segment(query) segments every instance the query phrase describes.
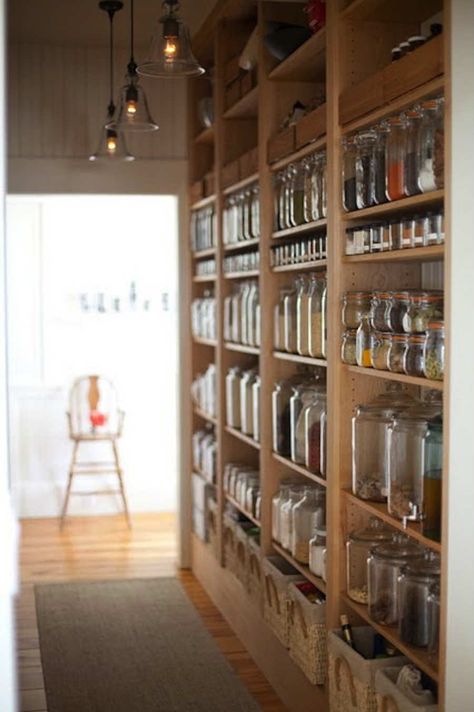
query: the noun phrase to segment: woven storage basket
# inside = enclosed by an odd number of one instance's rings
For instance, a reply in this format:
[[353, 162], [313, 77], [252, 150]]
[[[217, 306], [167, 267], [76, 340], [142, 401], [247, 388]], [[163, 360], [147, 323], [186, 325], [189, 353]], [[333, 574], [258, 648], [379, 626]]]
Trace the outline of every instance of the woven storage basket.
[[237, 578], [247, 590], [248, 580], [248, 537], [244, 528], [241, 524], [237, 523], [235, 530], [235, 553], [234, 572]]
[[259, 545], [254, 537], [247, 537], [247, 564], [248, 568], [247, 575], [247, 591], [250, 599], [257, 607], [261, 613], [263, 609], [263, 575], [261, 559], [261, 551]]
[[305, 580], [286, 560], [278, 556], [274, 556], [263, 559], [264, 588], [264, 618], [280, 641], [287, 647], [289, 646], [289, 615], [288, 611], [289, 597], [288, 587], [289, 583]]
[[289, 611], [290, 615], [289, 638], [290, 655], [303, 671], [311, 683], [320, 685], [324, 684], [327, 674], [327, 634], [325, 622], [326, 603], [319, 604], [311, 603], [292, 582], [288, 588], [290, 600]]
[[[329, 631], [328, 638], [329, 666], [329, 681], [330, 703], [331, 712], [377, 712], [377, 705], [375, 693], [375, 674], [377, 670], [387, 666], [387, 658], [367, 659], [353, 649], [343, 640], [341, 631]], [[353, 635], [356, 648], [368, 657], [372, 655], [375, 632], [370, 626], [352, 627]], [[404, 665], [408, 660], [402, 656], [390, 658], [390, 665]]]
[[209, 541], [210, 546], [213, 553], [216, 558], [219, 559], [218, 535], [217, 532], [217, 503], [214, 499], [210, 498], [208, 500], [208, 505], [207, 518], [208, 524], [207, 528]]
[[438, 705], [420, 705], [416, 704], [407, 698], [405, 694], [396, 686], [396, 682], [401, 666], [395, 667], [387, 667], [376, 671], [375, 678], [375, 684], [377, 708], [377, 712], [438, 712]]
[[236, 521], [226, 513], [224, 513], [223, 520], [223, 541], [224, 565], [228, 570], [234, 573], [235, 572], [236, 544]]

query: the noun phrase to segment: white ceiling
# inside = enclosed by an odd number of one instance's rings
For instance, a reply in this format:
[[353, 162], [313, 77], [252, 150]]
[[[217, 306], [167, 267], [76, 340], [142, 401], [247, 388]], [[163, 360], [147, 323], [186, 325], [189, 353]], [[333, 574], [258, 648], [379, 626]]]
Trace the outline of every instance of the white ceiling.
[[[46, 44], [102, 45], [108, 41], [108, 19], [105, 13], [98, 8], [98, 0], [8, 0], [9, 41]], [[147, 46], [158, 17], [162, 14], [162, 4], [160, 0], [135, 0], [135, 39], [137, 46]], [[216, 0], [181, 0], [181, 14], [190, 27], [192, 32], [196, 31], [215, 4]], [[124, 0], [124, 8], [115, 16], [116, 46], [128, 46], [130, 0]]]

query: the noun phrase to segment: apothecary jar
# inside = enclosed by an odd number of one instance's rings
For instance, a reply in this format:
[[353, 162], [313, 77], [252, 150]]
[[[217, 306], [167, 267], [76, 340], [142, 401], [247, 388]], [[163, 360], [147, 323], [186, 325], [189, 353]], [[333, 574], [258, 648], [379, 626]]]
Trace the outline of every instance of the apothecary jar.
[[445, 347], [445, 340], [444, 321], [433, 321], [428, 324], [426, 339], [424, 347], [424, 374], [427, 378], [437, 380], [442, 380], [444, 373]]
[[383, 543], [388, 543], [393, 539], [394, 531], [385, 526], [379, 519], [371, 516], [368, 526], [351, 532], [346, 543], [347, 594], [350, 598], [358, 603], [367, 605], [368, 600], [367, 563], [371, 549]]
[[309, 564], [309, 543], [315, 529], [321, 527], [325, 521], [325, 493], [323, 487], [317, 486], [307, 486], [304, 491], [304, 496], [299, 502], [295, 503], [292, 509], [292, 527], [291, 552], [294, 558], [299, 562], [305, 564]]
[[439, 557], [431, 551], [424, 559], [412, 561], [403, 568], [398, 579], [399, 612], [398, 630], [401, 640], [406, 643], [418, 647], [427, 647], [430, 639], [429, 626], [428, 595], [431, 587], [440, 580], [440, 564]]

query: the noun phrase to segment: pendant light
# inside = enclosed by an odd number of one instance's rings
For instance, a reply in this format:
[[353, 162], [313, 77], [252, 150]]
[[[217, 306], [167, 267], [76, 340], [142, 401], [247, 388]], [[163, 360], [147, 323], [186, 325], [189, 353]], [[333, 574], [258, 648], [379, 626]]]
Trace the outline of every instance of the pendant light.
[[158, 130], [159, 127], [151, 116], [145, 92], [139, 83], [139, 77], [137, 73], [137, 65], [134, 58], [134, 0], [130, 0], [131, 15], [130, 24], [130, 44], [131, 52], [129, 64], [127, 66], [126, 84], [121, 91], [121, 97], [119, 110], [116, 122], [111, 122], [106, 125], [119, 131], [142, 132], [149, 132]]
[[159, 19], [157, 28], [152, 39], [149, 58], [138, 66], [138, 73], [142, 75], [156, 78], [163, 77], [197, 76], [202, 75], [205, 71], [194, 56], [192, 52], [189, 30], [178, 15], [179, 7], [178, 0], [164, 0], [163, 5], [166, 13]]
[[109, 15], [109, 66], [110, 88], [110, 96], [105, 123], [102, 127], [99, 142], [96, 152], [89, 157], [89, 160], [94, 162], [105, 159], [110, 160], [133, 161], [135, 157], [129, 153], [126, 144], [123, 134], [118, 133], [116, 129], [112, 127], [107, 127], [114, 118], [116, 108], [113, 97], [114, 87], [114, 59], [113, 57], [114, 45], [113, 22], [115, 13], [123, 8], [123, 2], [120, 0], [101, 0], [98, 7]]

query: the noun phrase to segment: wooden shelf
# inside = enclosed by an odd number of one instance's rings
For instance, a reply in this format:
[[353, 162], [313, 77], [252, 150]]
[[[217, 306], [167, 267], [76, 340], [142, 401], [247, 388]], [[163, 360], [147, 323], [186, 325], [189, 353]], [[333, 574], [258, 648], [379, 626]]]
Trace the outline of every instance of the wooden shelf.
[[291, 555], [291, 554], [273, 540], [272, 545], [276, 552], [284, 558], [296, 569], [322, 593], [326, 595], [326, 583], [320, 578], [311, 573], [309, 567], [296, 561]]
[[285, 167], [290, 163], [299, 161], [305, 157], [325, 147], [326, 143], [326, 136], [324, 136], [302, 147], [296, 151], [270, 164], [270, 170], [274, 172], [280, 170]]
[[217, 341], [212, 339], [208, 339], [197, 337], [193, 337], [193, 342], [198, 345], [200, 345], [212, 347], [217, 347]]
[[194, 211], [197, 210], [207, 207], [212, 204], [216, 201], [216, 197], [215, 195], [211, 195], [211, 196], [206, 197], [194, 203], [190, 206], [190, 209]]
[[260, 274], [259, 270], [251, 270], [247, 271], [231, 272], [223, 274], [225, 279], [244, 279], [258, 277]]
[[216, 484], [209, 481], [204, 473], [199, 469], [194, 466], [193, 465], [192, 472], [194, 474], [196, 474], [203, 479], [206, 483], [208, 485], [214, 488], [216, 488]]
[[410, 0], [398, 0], [395, 5], [392, 0], [353, 0], [350, 5], [343, 10], [340, 15], [340, 19], [353, 22], [360, 21], [400, 22], [401, 18], [406, 22], [415, 22], [419, 23], [427, 19], [442, 9], [442, 0], [417, 0], [417, 3]]
[[215, 282], [217, 278], [218, 277], [214, 274], [215, 275], [194, 275], [193, 277], [193, 281], [194, 283], [198, 283]]
[[326, 59], [326, 31], [323, 27], [290, 55], [276, 66], [269, 74], [269, 80], [287, 81], [310, 82], [325, 81]]
[[282, 360], [314, 366], [326, 368], [327, 366], [327, 361], [324, 359], [320, 359], [281, 351], [273, 351], [273, 356], [278, 359]]
[[374, 622], [369, 616], [367, 606], [353, 602], [346, 593], [342, 597], [346, 605], [384, 637], [394, 645], [400, 652], [408, 657], [413, 663], [427, 674], [431, 678], [435, 681], [438, 681], [438, 671], [426, 650], [409, 645], [402, 642], [395, 627], [391, 626], [384, 626]]
[[253, 88], [246, 94], [242, 97], [232, 106], [225, 111], [223, 115], [224, 119], [249, 118], [257, 118], [258, 110], [258, 86]]
[[237, 192], [254, 183], [258, 181], [259, 177], [259, 173], [255, 173], [226, 188], [222, 191], [223, 195], [228, 195]]
[[404, 527], [403, 522], [395, 518], [389, 514], [386, 504], [366, 501], [361, 499], [356, 496], [349, 490], [344, 490], [343, 495], [347, 502], [364, 510], [388, 524], [392, 527], [416, 540], [424, 546], [438, 553], [441, 553], [441, 544], [423, 535], [421, 529], [421, 524], [413, 522], [408, 522], [407, 527]]
[[196, 135], [194, 140], [196, 144], [213, 144], [215, 135], [214, 125], [210, 126], [212, 127], [205, 128], [198, 134]]
[[306, 468], [293, 462], [293, 461], [278, 454], [273, 451], [272, 455], [275, 461], [276, 461], [297, 473], [315, 482], [324, 487], [327, 487], [327, 481], [320, 476], [310, 471]]
[[426, 378], [410, 376], [393, 372], [355, 366], [346, 365], [345, 367], [349, 372], [361, 375], [399, 382], [408, 385], [418, 386], [424, 388], [433, 389], [443, 391], [443, 381], [431, 380]]
[[343, 256], [342, 261], [349, 264], [366, 263], [379, 263], [402, 262], [420, 261], [425, 262], [439, 261], [444, 259], [445, 253], [444, 244], [424, 247], [396, 250], [374, 253], [369, 253], [358, 255], [347, 255]]
[[214, 257], [216, 254], [216, 248], [214, 247], [210, 247], [212, 248], [208, 248], [201, 250], [196, 251], [192, 253], [192, 257], [196, 260], [210, 257]]
[[193, 411], [195, 415], [215, 425], [217, 425], [218, 420], [217, 417], [210, 415], [206, 413], [198, 407], [194, 407]]
[[225, 491], [225, 499], [230, 503], [240, 512], [259, 528], [261, 525], [258, 519], [257, 519], [243, 507], [229, 494]]
[[394, 201], [388, 202], [383, 204], [360, 210], [349, 212], [343, 214], [343, 220], [348, 221], [352, 221], [361, 219], [368, 220], [368, 219], [381, 217], [395, 213], [433, 206], [442, 203], [444, 199], [444, 190], [439, 190], [409, 197]]
[[276, 266], [272, 268], [272, 272], [281, 273], [298, 271], [317, 270], [322, 269], [327, 267], [327, 259], [317, 260], [319, 261], [310, 262], [306, 262], [295, 264]]
[[250, 446], [260, 451], [260, 443], [256, 441], [250, 436], [243, 433], [239, 430], [235, 428], [229, 426], [225, 426], [224, 430], [229, 434], [240, 440]]
[[239, 242], [228, 245], [224, 245], [223, 249], [225, 253], [233, 252], [241, 250], [246, 248], [251, 247], [259, 246], [260, 242], [260, 238], [253, 238], [249, 240], [244, 240]]
[[283, 230], [276, 231], [272, 233], [272, 239], [288, 238], [303, 235], [314, 230], [319, 230], [327, 227], [327, 221], [325, 218], [323, 219]]
[[224, 345], [227, 350], [243, 353], [257, 355], [257, 357], [260, 353], [260, 348], [251, 346], [230, 342], [225, 342]]

